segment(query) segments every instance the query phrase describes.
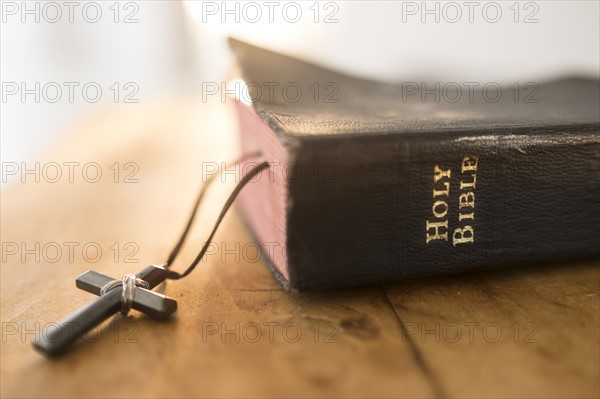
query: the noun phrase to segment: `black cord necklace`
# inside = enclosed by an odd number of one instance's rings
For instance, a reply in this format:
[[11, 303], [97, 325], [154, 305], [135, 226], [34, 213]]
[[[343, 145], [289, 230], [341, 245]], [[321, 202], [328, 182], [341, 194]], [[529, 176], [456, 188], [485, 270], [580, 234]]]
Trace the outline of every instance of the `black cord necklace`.
[[[33, 342], [34, 348], [49, 356], [60, 355], [88, 331], [119, 311], [126, 316], [132, 308], [160, 320], [166, 319], [177, 310], [177, 302], [173, 299], [151, 290], [167, 280], [179, 280], [190, 274], [204, 256], [212, 239], [224, 217], [240, 192], [251, 180], [269, 165], [265, 160], [252, 168], [238, 183], [225, 202], [208, 238], [191, 264], [181, 273], [171, 270], [170, 268], [180, 252], [189, 233], [199, 207], [208, 189], [220, 174], [212, 175], [201, 189], [183, 232], [164, 264], [148, 266], [136, 274], [126, 274], [120, 279], [115, 279], [100, 273], [90, 270], [76, 278], [76, 287], [99, 296], [96, 300], [57, 323], [56, 328], [37, 335]], [[250, 155], [235, 162], [240, 162], [257, 155]]]

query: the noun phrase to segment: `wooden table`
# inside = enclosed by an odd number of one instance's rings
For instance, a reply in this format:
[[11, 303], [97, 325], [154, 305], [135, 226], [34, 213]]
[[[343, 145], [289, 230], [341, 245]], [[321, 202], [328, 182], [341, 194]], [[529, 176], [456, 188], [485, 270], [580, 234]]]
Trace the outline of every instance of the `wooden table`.
[[[68, 356], [49, 361], [31, 349], [32, 336], [94, 298], [75, 287], [74, 278], [89, 268], [116, 277], [164, 260], [182, 227], [201, 182], [202, 163], [227, 161], [236, 155], [235, 123], [230, 110], [222, 104], [203, 104], [191, 98], [168, 104], [147, 104], [106, 111], [79, 125], [40, 162], [40, 170], [47, 167], [38, 184], [30, 174], [7, 185], [2, 193], [1, 346], [1, 393], [3, 397], [340, 397], [600, 397], [600, 271], [598, 262], [589, 261], [556, 266], [518, 267], [511, 270], [416, 280], [330, 292], [298, 294], [284, 292], [260, 259], [234, 248], [251, 248], [252, 239], [235, 212], [228, 215], [215, 240], [220, 248], [186, 279], [168, 285], [166, 293], [179, 301], [179, 310], [169, 322], [156, 322], [134, 311], [128, 318], [117, 316], [84, 339]], [[223, 184], [211, 193], [176, 269], [180, 270], [194, 257], [231, 186]], [[59, 182], [51, 183], [52, 161], [63, 165], [63, 175]], [[70, 183], [63, 162], [78, 162]], [[87, 166], [85, 177], [92, 181], [98, 165], [103, 174], [98, 183], [83, 179], [82, 166]], [[137, 166], [136, 183], [123, 181]]]

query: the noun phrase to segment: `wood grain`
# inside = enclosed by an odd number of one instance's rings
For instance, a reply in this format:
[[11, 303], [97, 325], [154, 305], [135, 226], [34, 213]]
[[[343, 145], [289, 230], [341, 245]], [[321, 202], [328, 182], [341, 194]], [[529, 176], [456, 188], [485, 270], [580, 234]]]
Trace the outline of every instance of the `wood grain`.
[[[167, 285], [167, 294], [180, 302], [175, 318], [161, 324], [135, 312], [128, 318], [117, 316], [87, 337], [69, 355], [50, 362], [31, 349], [32, 336], [94, 298], [75, 288], [74, 278], [90, 268], [115, 277], [164, 260], [181, 229], [201, 182], [202, 163], [227, 161], [236, 155], [235, 123], [229, 109], [221, 104], [204, 104], [188, 99], [168, 104], [149, 104], [108, 111], [80, 124], [40, 162], [95, 162], [101, 166], [103, 179], [91, 184], [76, 175], [73, 184], [63, 177], [58, 183], [13, 180], [2, 192], [1, 347], [1, 397], [520, 397], [600, 397], [600, 273], [598, 262], [580, 262], [567, 265], [520, 267], [510, 270], [407, 281], [393, 284], [319, 293], [294, 294], [283, 291], [262, 262], [240, 250], [252, 247], [252, 239], [235, 212], [228, 215], [215, 240], [221, 250], [209, 256], [189, 278]], [[210, 194], [183, 254], [173, 267], [182, 270], [194, 257], [231, 185], [223, 184]], [[54, 264], [49, 253], [36, 260], [34, 256], [8, 255], [5, 243], [16, 243], [31, 248], [57, 242], [64, 252]], [[137, 183], [113, 182], [113, 162], [138, 164]], [[103, 251], [97, 262], [87, 262], [80, 249], [87, 243], [97, 244]], [[140, 248], [130, 263], [123, 261], [127, 242]], [[71, 260], [65, 250], [65, 242], [79, 243]], [[111, 249], [115, 242], [120, 249], [118, 260]]]

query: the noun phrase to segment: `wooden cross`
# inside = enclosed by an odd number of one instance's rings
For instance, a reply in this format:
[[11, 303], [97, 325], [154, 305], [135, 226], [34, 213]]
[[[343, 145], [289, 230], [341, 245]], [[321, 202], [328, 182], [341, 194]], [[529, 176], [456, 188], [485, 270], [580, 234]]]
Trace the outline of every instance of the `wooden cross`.
[[150, 291], [166, 279], [167, 270], [159, 266], [152, 265], [147, 267], [135, 275], [127, 275], [118, 280], [94, 271], [88, 271], [79, 276], [76, 280], [76, 287], [100, 296], [96, 300], [59, 322], [56, 328], [49, 328], [42, 334], [38, 334], [33, 343], [35, 348], [47, 355], [53, 356], [61, 353], [90, 329], [99, 324], [119, 311], [125, 315], [132, 308], [140, 311], [154, 318], [162, 320], [166, 319], [177, 310], [177, 302], [164, 295]]

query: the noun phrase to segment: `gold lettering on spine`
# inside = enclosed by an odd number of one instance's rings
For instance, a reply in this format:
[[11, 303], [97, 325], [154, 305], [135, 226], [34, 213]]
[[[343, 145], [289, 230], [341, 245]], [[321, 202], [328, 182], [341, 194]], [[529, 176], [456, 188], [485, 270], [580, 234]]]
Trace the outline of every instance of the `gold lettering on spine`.
[[446, 182], [442, 185], [446, 188], [443, 190], [439, 190], [433, 189], [433, 196], [434, 198], [442, 196], [449, 196], [450, 184], [449, 182]]
[[[477, 183], [477, 173], [479, 161], [479, 156], [464, 156], [460, 165], [460, 174], [458, 204], [458, 227], [454, 228], [451, 235], [453, 246], [475, 242], [475, 230], [473, 224], [475, 220], [475, 191]], [[433, 203], [431, 209], [431, 219], [426, 220], [426, 243], [428, 244], [433, 241], [448, 241], [449, 231], [448, 215], [449, 211], [448, 203], [451, 185], [451, 168], [445, 169], [439, 165], [435, 165], [433, 169], [433, 188], [432, 193]]]
[[460, 194], [459, 199], [459, 208], [469, 207], [474, 208], [475, 206], [475, 194], [472, 192], [466, 192], [468, 193], [464, 193]]
[[[477, 156], [471, 157], [467, 156], [463, 158], [461, 165], [461, 178], [459, 186], [461, 192], [458, 200], [459, 210], [459, 222], [465, 220], [474, 221], [475, 217], [474, 208], [475, 210], [475, 200], [476, 176], [479, 158]], [[475, 235], [474, 227], [470, 224], [455, 229], [452, 235], [452, 242], [453, 246], [468, 243], [474, 243]], [[464, 213], [462, 212], [468, 208], [468, 212]]]
[[463, 228], [459, 228], [455, 229], [452, 236], [453, 240], [453, 247], [459, 244], [470, 243], [474, 243], [474, 232], [472, 226], [466, 226]]
[[[438, 240], [442, 239], [447, 241], [448, 237], [447, 229], [448, 227], [448, 222], [449, 221], [445, 220], [441, 222], [432, 222], [426, 221], [426, 232], [427, 230], [426, 238], [426, 242], [428, 243], [433, 240]], [[440, 234], [440, 228], [444, 228], [446, 231]], [[436, 233], [430, 234], [432, 230]]]
[[474, 218], [474, 212], [473, 212], [469, 214], [459, 214], [459, 221], [461, 221], [465, 219], [468, 219], [473, 220]]
[[[432, 207], [432, 211], [433, 215], [437, 218], [441, 218], [445, 217], [448, 211], [448, 206], [447, 202], [439, 200], [434, 203]], [[443, 209], [441, 210], [443, 211], [439, 211], [439, 208]]]
[[476, 187], [476, 175], [474, 174], [471, 182], [461, 181], [460, 184], [460, 190], [469, 189], [475, 189]]
[[443, 170], [437, 165], [435, 165], [434, 170], [434, 183], [437, 183], [440, 179], [445, 178], [450, 179], [451, 177], [451, 169]]
[[448, 204], [447, 199], [450, 193], [450, 187], [451, 169], [442, 169], [439, 165], [435, 165], [433, 175], [434, 187], [432, 196], [435, 200], [431, 209], [432, 215], [436, 220], [432, 221], [426, 220], [426, 243], [436, 240], [448, 241], [448, 220], [444, 219], [448, 212]]
[[478, 161], [478, 157], [464, 157], [462, 162], [461, 173], [464, 173], [463, 174], [467, 171], [471, 171], [476, 172], [477, 170]]

